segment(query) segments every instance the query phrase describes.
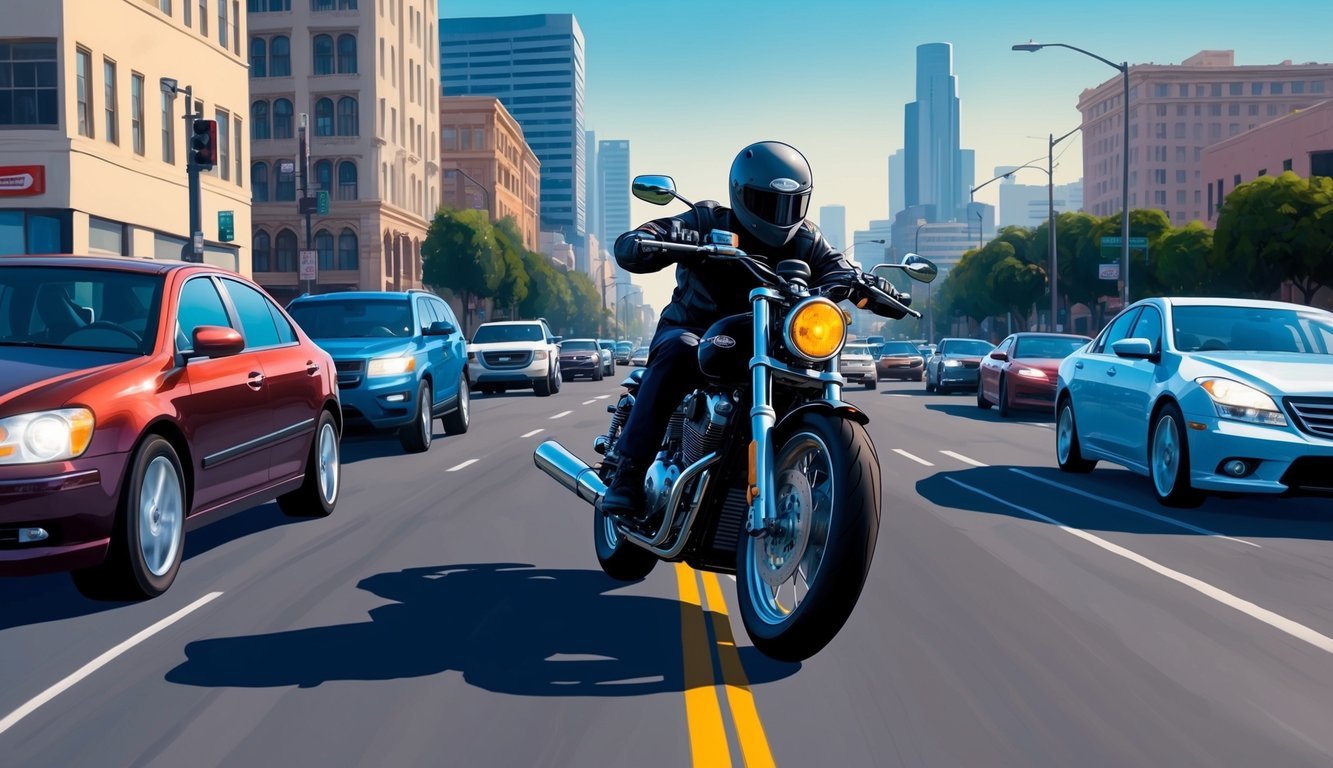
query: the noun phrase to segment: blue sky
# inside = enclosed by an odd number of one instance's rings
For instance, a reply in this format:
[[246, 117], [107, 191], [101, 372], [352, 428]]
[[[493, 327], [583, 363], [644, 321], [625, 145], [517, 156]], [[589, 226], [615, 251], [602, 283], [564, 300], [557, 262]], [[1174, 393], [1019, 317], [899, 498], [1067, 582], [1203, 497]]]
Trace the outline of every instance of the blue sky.
[[[817, 2], [790, 0], [441, 0], [442, 18], [537, 13], [574, 13], [585, 35], [587, 63], [586, 121], [601, 138], [631, 140], [631, 173], [670, 173], [686, 197], [726, 199], [726, 172], [736, 151], [751, 141], [773, 138], [795, 144], [812, 161], [816, 184], [812, 210], [827, 204], [847, 205], [849, 233], [873, 218], [887, 218], [887, 156], [902, 145], [902, 105], [914, 99], [915, 47], [926, 42], [952, 42], [961, 104], [961, 143], [977, 150], [977, 183], [992, 177], [994, 167], [1044, 158], [1047, 133], [1061, 134], [1078, 125], [1077, 99], [1080, 91], [1117, 75], [1110, 67], [1070, 51], [1011, 52], [1010, 45], [1029, 40], [1070, 43], [1117, 61], [1175, 63], [1203, 49], [1234, 49], [1239, 65], [1332, 60], [1333, 0], [1296, 0], [1281, 4], [1227, 0], [1113, 0], [1096, 4], [1039, 0], [916, 0], [821, 0]], [[1073, 138], [1055, 173], [1058, 184], [1082, 176], [1081, 145]], [[674, 281], [664, 276], [638, 280], [660, 310]], [[636, 223], [662, 211], [636, 201], [632, 213]], [[995, 203], [994, 184], [976, 198]], [[1025, 183], [1040, 184], [1045, 176], [1034, 171]]]

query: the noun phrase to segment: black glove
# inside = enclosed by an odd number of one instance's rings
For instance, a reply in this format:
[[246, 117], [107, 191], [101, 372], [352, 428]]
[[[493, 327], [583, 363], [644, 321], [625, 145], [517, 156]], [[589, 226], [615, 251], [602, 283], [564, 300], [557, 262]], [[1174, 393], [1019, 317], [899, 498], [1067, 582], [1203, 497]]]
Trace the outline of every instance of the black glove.
[[667, 236], [667, 240], [671, 242], [693, 245], [698, 245], [701, 241], [701, 234], [697, 231], [683, 227], [681, 223], [678, 219], [671, 220], [671, 229]]
[[856, 303], [858, 307], [867, 309], [880, 316], [892, 319], [900, 319], [907, 314], [899, 307], [891, 303], [884, 301], [882, 297], [876, 295], [874, 291], [878, 291], [889, 296], [904, 306], [910, 306], [911, 300], [910, 294], [900, 292], [890, 283], [886, 280], [870, 273], [862, 273], [860, 279], [866, 287], [874, 290], [865, 290], [859, 291], [862, 295], [856, 299]]

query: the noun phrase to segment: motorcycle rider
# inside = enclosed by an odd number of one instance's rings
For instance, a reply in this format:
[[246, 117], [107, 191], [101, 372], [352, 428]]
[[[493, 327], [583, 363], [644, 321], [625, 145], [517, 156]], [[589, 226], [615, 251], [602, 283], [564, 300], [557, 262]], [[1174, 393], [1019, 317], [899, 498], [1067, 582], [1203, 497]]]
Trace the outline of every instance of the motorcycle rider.
[[[654, 220], [620, 236], [615, 243], [615, 260], [627, 271], [641, 274], [659, 271], [675, 261], [677, 284], [670, 304], [664, 309], [650, 347], [648, 363], [632, 409], [616, 446], [619, 459], [617, 472], [601, 502], [603, 513], [633, 520], [642, 517], [644, 476], [659, 446], [671, 414], [684, 396], [702, 383], [696, 349], [706, 329], [720, 319], [750, 311], [749, 293], [755, 286], [754, 276], [737, 264], [642, 249], [645, 240], [698, 244], [702, 234], [718, 229], [738, 234], [740, 249], [772, 266], [785, 259], [798, 259], [810, 265], [812, 288], [846, 286], [856, 277], [853, 264], [825, 241], [819, 229], [805, 218], [812, 190], [812, 171], [804, 156], [788, 144], [768, 140], [744, 148], [732, 162], [729, 184], [730, 209], [714, 201], [702, 201], [678, 216]], [[865, 273], [862, 278], [894, 297], [908, 301], [883, 280]], [[879, 314], [897, 319], [903, 314], [896, 310], [879, 310]]]

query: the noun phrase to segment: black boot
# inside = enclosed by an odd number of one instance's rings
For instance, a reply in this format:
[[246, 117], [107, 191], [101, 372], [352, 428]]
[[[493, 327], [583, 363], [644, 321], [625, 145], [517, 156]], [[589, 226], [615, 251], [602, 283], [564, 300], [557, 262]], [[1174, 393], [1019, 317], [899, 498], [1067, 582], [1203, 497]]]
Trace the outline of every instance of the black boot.
[[625, 457], [620, 462], [613, 481], [600, 502], [603, 514], [627, 520], [636, 521], [644, 516], [644, 479], [648, 464], [637, 462]]

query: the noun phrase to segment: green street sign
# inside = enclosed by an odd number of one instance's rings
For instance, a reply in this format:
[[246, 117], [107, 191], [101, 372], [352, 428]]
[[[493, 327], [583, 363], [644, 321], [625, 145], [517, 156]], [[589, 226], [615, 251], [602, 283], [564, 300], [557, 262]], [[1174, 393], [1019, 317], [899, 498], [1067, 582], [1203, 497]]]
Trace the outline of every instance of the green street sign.
[[327, 191], [319, 191], [317, 198], [317, 214], [322, 216], [329, 214], [329, 195]]
[[234, 215], [233, 211], [218, 211], [218, 223], [219, 241], [224, 242], [232, 242], [234, 239]]

